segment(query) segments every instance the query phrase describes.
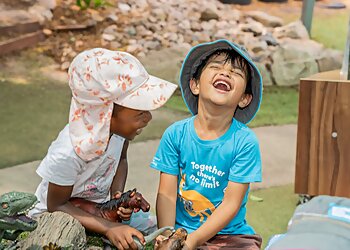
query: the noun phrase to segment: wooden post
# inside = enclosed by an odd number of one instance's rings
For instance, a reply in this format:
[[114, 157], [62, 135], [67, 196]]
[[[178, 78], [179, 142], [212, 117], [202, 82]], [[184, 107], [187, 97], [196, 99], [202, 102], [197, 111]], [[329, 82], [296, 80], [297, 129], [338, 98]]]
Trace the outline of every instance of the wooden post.
[[299, 102], [299, 108], [297, 138], [296, 172], [295, 177], [295, 192], [300, 194], [341, 196], [350, 198], [350, 99], [350, 81], [340, 79], [340, 72], [338, 71], [325, 72], [317, 74], [306, 79], [300, 79]]
[[302, 22], [306, 28], [310, 36], [311, 32], [311, 26], [312, 22], [313, 12], [315, 1], [316, 0], [303, 0], [302, 10], [302, 14], [301, 19]]

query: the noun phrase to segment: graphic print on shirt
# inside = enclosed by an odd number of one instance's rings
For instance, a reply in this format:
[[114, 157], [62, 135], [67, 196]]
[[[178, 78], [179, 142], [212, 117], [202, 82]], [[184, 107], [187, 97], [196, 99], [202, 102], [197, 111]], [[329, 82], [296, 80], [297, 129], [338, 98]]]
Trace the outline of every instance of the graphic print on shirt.
[[112, 172], [114, 167], [115, 161], [112, 157], [107, 156], [106, 159], [101, 165], [85, 183], [84, 186], [84, 190], [80, 195], [80, 197], [84, 198], [95, 199], [103, 198], [107, 197], [113, 178], [113, 174]]
[[200, 222], [204, 221], [204, 216], [209, 217], [211, 213], [215, 210], [215, 206], [204, 196], [202, 195], [198, 192], [194, 190], [187, 190], [186, 181], [186, 174], [182, 174], [180, 170], [181, 181], [180, 179], [179, 191], [179, 195], [180, 200], [183, 204], [185, 209], [191, 217], [200, 216]]

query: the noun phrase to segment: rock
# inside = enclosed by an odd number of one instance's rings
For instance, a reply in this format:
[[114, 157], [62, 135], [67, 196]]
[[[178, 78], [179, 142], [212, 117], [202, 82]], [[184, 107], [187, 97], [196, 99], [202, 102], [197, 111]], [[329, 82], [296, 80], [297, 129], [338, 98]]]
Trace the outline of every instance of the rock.
[[183, 21], [179, 23], [179, 27], [183, 29], [183, 30], [187, 30], [191, 29], [191, 25], [189, 21], [187, 20], [183, 20]]
[[324, 49], [323, 45], [313, 40], [300, 40], [294, 39], [286, 38], [280, 40], [280, 45], [284, 48], [290, 52], [291, 53], [287, 53], [288, 57], [286, 58], [287, 60], [292, 59], [294, 59], [296, 55], [292, 54], [296, 51], [299, 51], [304, 53], [308, 55], [308, 57], [312, 57], [312, 58], [316, 59], [320, 57], [320, 55]]
[[322, 51], [318, 59], [316, 59], [316, 61], [318, 65], [319, 72], [329, 71], [339, 69], [342, 67], [343, 59], [343, 52], [336, 50], [330, 49], [326, 49]]
[[212, 20], [203, 22], [201, 24], [203, 30], [206, 31], [211, 31], [215, 30], [216, 23], [217, 21], [213, 19]]
[[113, 34], [117, 32], [117, 25], [113, 24], [114, 25], [111, 25], [105, 28], [103, 32], [104, 33], [109, 34]]
[[43, 33], [47, 36], [48, 36], [52, 35], [52, 31], [49, 29], [43, 29]]
[[277, 46], [279, 43], [277, 41], [269, 31], [268, 33], [264, 34], [265, 35], [260, 36], [260, 40], [264, 41], [268, 44], [266, 45], [273, 46]]
[[135, 36], [137, 33], [137, 32], [134, 26], [129, 26], [131, 27], [127, 27], [124, 31], [125, 32], [129, 35], [131, 36]]
[[255, 35], [253, 36], [258, 36], [266, 33], [266, 28], [260, 23], [252, 20], [247, 23], [245, 23], [239, 24], [240, 29], [244, 32], [251, 32]]
[[159, 20], [165, 21], [167, 16], [166, 12], [163, 9], [159, 8], [155, 8], [157, 9], [153, 9], [151, 12], [155, 17], [158, 21]]
[[275, 28], [273, 32], [273, 36], [277, 38], [286, 38], [286, 37], [294, 39], [309, 39], [309, 35], [305, 27], [300, 20], [293, 22], [288, 24], [284, 26]]
[[122, 13], [126, 13], [130, 11], [131, 9], [130, 5], [129, 5], [125, 3], [118, 3], [118, 7], [119, 9]]
[[126, 49], [127, 52], [132, 54], [136, 54], [142, 51], [143, 49], [143, 47], [141, 45], [137, 44], [131, 44], [127, 46]]
[[110, 21], [117, 22], [118, 20], [118, 16], [114, 14], [109, 14], [106, 19], [108, 20], [106, 21]]
[[102, 39], [106, 40], [107, 41], [112, 41], [116, 39], [116, 38], [113, 34], [103, 33], [102, 35]]
[[283, 21], [281, 18], [274, 16], [272, 16], [260, 11], [248, 11], [250, 12], [246, 12], [246, 15], [263, 24], [264, 26], [269, 27], [278, 27], [283, 25]]
[[285, 44], [280, 47], [272, 56], [273, 64], [271, 67], [272, 76], [274, 80], [277, 85], [285, 86], [298, 85], [301, 78], [307, 77], [314, 74], [318, 73], [318, 66], [314, 57], [313, 57], [308, 53], [302, 50], [290, 47]]
[[255, 63], [259, 70], [261, 74], [263, 81], [263, 85], [265, 86], [269, 86], [273, 85], [273, 81], [272, 81], [270, 72], [269, 72], [264, 64], [260, 63]]
[[50, 21], [53, 17], [53, 15], [51, 11], [43, 6], [39, 5], [35, 5], [31, 7], [28, 10], [29, 13], [37, 18], [40, 23], [43, 24], [48, 21]]
[[34, 231], [29, 234], [28, 238], [20, 242], [20, 249], [42, 249], [42, 246], [49, 244], [51, 242], [56, 244], [61, 247], [70, 247], [74, 249], [85, 249], [86, 241], [86, 236], [84, 227], [74, 218], [66, 213], [60, 212], [49, 213], [45, 212], [39, 219], [38, 222], [38, 227]]
[[98, 11], [95, 10], [91, 12], [91, 18], [96, 22], [100, 22], [104, 21], [104, 17], [101, 16]]
[[218, 20], [219, 18], [218, 14], [214, 11], [211, 9], [207, 9], [209, 8], [205, 9], [201, 14], [200, 19], [202, 21], [208, 21], [212, 19]]
[[157, 41], [147, 41], [144, 43], [144, 47], [150, 50], [155, 50], [156, 48], [156, 50], [160, 49], [160, 43]]

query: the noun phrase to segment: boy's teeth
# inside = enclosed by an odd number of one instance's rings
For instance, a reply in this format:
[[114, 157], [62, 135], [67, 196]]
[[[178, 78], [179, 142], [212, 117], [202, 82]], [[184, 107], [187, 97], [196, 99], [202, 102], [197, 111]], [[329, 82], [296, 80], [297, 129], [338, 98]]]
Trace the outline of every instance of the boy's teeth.
[[229, 91], [230, 89], [230, 87], [226, 82], [222, 81], [218, 81], [214, 83], [214, 87], [215, 87], [219, 84], [222, 84], [226, 86]]

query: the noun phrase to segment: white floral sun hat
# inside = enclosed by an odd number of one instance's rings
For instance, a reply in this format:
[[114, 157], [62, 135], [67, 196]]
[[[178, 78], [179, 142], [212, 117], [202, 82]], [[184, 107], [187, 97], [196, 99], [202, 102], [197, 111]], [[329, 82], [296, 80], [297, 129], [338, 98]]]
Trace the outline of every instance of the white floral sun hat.
[[81, 53], [76, 56], [72, 62], [69, 69], [69, 85], [72, 91], [72, 98], [69, 119], [69, 127], [70, 137], [75, 151], [79, 157], [86, 161], [88, 161], [103, 154], [109, 142], [110, 130], [110, 122], [113, 109], [114, 103], [126, 107], [138, 110], [153, 110], [162, 106], [170, 97], [178, 86], [154, 76], [149, 75], [138, 59], [126, 52], [113, 51], [100, 48], [95, 48]]

